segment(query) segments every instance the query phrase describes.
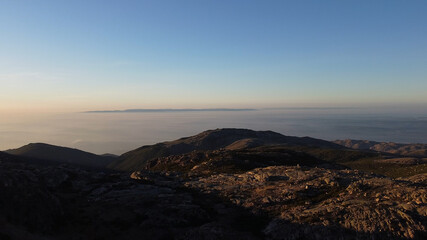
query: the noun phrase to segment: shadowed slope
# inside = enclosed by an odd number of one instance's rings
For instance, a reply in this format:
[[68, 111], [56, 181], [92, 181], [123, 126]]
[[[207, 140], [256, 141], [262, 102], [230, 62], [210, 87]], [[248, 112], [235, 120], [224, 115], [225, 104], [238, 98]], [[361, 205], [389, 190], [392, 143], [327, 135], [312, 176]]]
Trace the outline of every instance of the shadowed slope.
[[160, 143], [153, 145], [142, 147], [124, 154], [120, 158], [108, 166], [112, 168], [125, 171], [138, 170], [145, 168], [148, 161], [156, 158], [188, 153], [195, 150], [213, 150], [226, 149], [233, 150], [257, 147], [257, 146], [274, 145], [299, 146], [306, 146], [321, 147], [333, 149], [341, 149], [346, 148], [339, 145], [327, 141], [306, 137], [301, 138], [299, 137], [287, 136], [271, 131], [256, 131], [245, 129], [217, 129], [203, 132], [194, 136], [183, 138], [173, 141]]
[[16, 149], [7, 150], [6, 153], [19, 156], [49, 160], [57, 162], [73, 164], [92, 167], [104, 167], [115, 159], [110, 157], [101, 156], [87, 152], [76, 149], [69, 148], [57, 146], [41, 143], [32, 143]]

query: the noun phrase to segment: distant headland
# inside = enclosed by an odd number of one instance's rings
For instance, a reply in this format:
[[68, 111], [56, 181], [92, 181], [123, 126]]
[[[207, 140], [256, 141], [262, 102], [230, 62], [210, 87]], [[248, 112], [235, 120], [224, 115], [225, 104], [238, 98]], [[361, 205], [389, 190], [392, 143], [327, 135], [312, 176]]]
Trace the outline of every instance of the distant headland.
[[91, 111], [87, 111], [83, 113], [131, 113], [150, 112], [212, 112], [229, 111], [227, 112], [234, 111], [255, 111], [258, 109], [244, 108], [204, 108], [198, 109], [188, 108], [185, 108], [181, 109], [136, 109], [116, 110], [109, 110]]

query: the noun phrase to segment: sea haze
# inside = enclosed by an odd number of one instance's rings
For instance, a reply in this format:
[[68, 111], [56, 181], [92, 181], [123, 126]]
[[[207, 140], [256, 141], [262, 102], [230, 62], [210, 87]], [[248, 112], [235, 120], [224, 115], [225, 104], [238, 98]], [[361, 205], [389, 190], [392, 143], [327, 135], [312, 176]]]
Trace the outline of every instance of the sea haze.
[[141, 146], [193, 135], [208, 129], [223, 128], [247, 128], [257, 130], [272, 130], [286, 135], [301, 136], [309, 136], [327, 140], [346, 139], [364, 139], [378, 141], [389, 141], [405, 143], [427, 143], [427, 111], [418, 109], [384, 109], [354, 108], [286, 108], [282, 109], [213, 109], [209, 110], [193, 109], [159, 109], [155, 111], [136, 111], [130, 112], [124, 111], [81, 113], [20, 116], [8, 115], [0, 119], [0, 150], [19, 147], [31, 142], [41, 142], [76, 148], [100, 154], [105, 153], [120, 154]]

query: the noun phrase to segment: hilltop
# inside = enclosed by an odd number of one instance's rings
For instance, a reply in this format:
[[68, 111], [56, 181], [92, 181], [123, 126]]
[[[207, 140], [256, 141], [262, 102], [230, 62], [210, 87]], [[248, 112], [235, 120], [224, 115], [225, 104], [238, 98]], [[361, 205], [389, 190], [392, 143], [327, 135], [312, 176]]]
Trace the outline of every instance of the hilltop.
[[291, 147], [292, 146], [301, 146], [316, 147], [334, 149], [345, 149], [342, 146], [323, 140], [307, 137], [299, 137], [287, 136], [271, 131], [256, 131], [245, 129], [235, 129], [230, 128], [226, 129], [221, 129], [209, 130], [193, 136], [183, 138], [173, 141], [159, 143], [154, 145], [144, 146], [121, 155], [118, 159], [110, 164], [109, 167], [114, 169], [128, 171], [146, 169], [148, 162], [157, 158], [189, 153], [196, 150], [205, 151], [222, 150], [220, 149], [231, 150], [235, 150], [251, 148], [262, 146], [268, 146], [279, 145]]
[[76, 149], [58, 146], [42, 143], [31, 143], [16, 149], [11, 149], [4, 152], [8, 153], [8, 154], [26, 157], [53, 161], [61, 163], [75, 164], [78, 165], [90, 167], [104, 167], [114, 160], [115, 158], [111, 156], [102, 156], [87, 152]]

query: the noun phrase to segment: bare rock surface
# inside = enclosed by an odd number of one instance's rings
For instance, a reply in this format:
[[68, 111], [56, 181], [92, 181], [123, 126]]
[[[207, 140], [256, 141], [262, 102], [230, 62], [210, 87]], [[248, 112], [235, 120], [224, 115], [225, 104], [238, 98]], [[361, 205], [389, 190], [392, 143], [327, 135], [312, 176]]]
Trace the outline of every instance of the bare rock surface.
[[171, 177], [156, 175], [147, 173], [144, 178], [134, 179], [126, 173], [104, 172], [97, 172], [65, 165], [53, 166], [42, 166], [6, 160], [2, 157], [0, 164], [0, 239], [135, 239], [259, 239], [262, 235], [260, 227], [255, 231], [243, 225], [234, 224], [237, 220], [248, 215], [245, 210], [229, 207], [220, 208], [220, 213], [212, 208], [219, 200], [178, 187], [180, 182]]
[[205, 177], [184, 183], [189, 187], [200, 190], [204, 192], [217, 194], [228, 201], [250, 210], [255, 214], [267, 214], [272, 220], [264, 230], [267, 238], [272, 239], [411, 239], [422, 239], [426, 236], [427, 206], [427, 191], [425, 183], [426, 175], [411, 178], [397, 181], [352, 170], [334, 170], [318, 168], [275, 166], [257, 169], [241, 174], [222, 174]]
[[205, 174], [197, 171], [192, 174], [169, 171], [157, 172], [137, 171], [129, 174], [110, 171], [95, 171], [66, 165], [42, 166], [1, 158], [0, 167], [0, 239], [282, 239], [425, 239], [427, 231], [427, 174], [422, 174], [396, 180], [356, 170], [330, 168], [316, 165], [269, 166], [243, 171]]

